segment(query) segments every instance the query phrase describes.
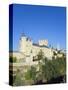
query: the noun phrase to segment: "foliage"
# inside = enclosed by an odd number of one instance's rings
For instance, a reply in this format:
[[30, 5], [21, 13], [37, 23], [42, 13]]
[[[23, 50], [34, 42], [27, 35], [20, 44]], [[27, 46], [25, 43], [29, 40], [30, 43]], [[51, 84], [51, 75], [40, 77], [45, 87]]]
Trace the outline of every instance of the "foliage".
[[63, 77], [63, 81], [61, 82], [66, 82], [66, 55], [65, 57], [64, 53], [62, 57], [58, 57], [58, 55], [56, 58], [52, 58], [52, 60], [47, 59], [49, 58], [44, 57], [44, 55], [42, 51], [40, 51], [37, 56], [38, 56], [38, 63], [39, 61], [38, 65], [39, 69], [38, 72], [35, 66], [29, 66], [31, 67], [27, 68], [27, 72], [24, 73], [24, 78], [26, 78], [22, 80], [22, 77], [20, 71], [17, 71], [15, 80], [14, 81], [14, 85], [29, 85], [36, 84], [41, 81], [41, 85], [43, 82], [44, 80], [45, 82], [46, 83], [54, 78], [55, 79], [55, 83], [56, 81], [57, 83], [56, 78], [61, 77]]
[[[61, 58], [56, 55], [58, 54], [56, 53], [55, 52], [53, 57], [57, 56], [56, 58], [52, 58], [52, 60], [47, 59], [46, 56], [44, 59], [43, 57], [44, 55], [42, 51], [41, 50], [38, 54], [39, 64], [39, 70], [37, 74], [38, 78], [36, 79], [41, 80], [42, 78], [42, 82], [44, 78], [46, 82], [47, 81], [48, 81], [52, 79], [52, 78], [56, 78], [61, 76], [65, 76], [66, 74], [66, 58], [64, 54], [63, 55]], [[58, 51], [58, 53], [59, 53], [59, 52]], [[42, 61], [42, 62], [41, 63], [41, 61]], [[40, 78], [39, 79], [39, 77], [40, 77]]]
[[58, 56], [56, 59], [50, 60], [46, 60], [45, 58], [45, 63], [42, 67], [43, 74], [45, 78], [47, 81], [53, 78], [56, 78], [63, 75], [66, 75], [66, 59], [62, 58], [58, 58]]
[[18, 58], [10, 56], [9, 59], [10, 62], [12, 63], [16, 63], [17, 59]]
[[44, 54], [41, 49], [40, 51], [37, 56], [38, 56], [38, 60], [39, 60], [43, 59], [44, 55]]
[[40, 72], [42, 68], [40, 67], [42, 67], [42, 63], [44, 58], [44, 54], [41, 49], [40, 51], [37, 56], [38, 56], [38, 62], [39, 72]]
[[56, 56], [58, 54], [54, 51], [53, 50], [53, 55]]
[[31, 80], [32, 81], [32, 85], [35, 81], [36, 79], [36, 68], [32, 66], [31, 65], [30, 70], [29, 68], [25, 74], [25, 80], [28, 80], [29, 81], [29, 85]]
[[16, 75], [13, 85], [16, 86], [24, 85], [23, 81], [22, 80], [21, 74], [19, 70], [18, 69]]

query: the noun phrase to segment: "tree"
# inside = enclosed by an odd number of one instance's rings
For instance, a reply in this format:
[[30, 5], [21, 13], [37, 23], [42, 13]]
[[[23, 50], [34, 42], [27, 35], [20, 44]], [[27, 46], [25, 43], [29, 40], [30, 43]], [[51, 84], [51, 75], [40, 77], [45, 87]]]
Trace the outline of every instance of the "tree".
[[39, 60], [43, 59], [44, 55], [45, 54], [41, 51], [43, 50], [40, 50], [37, 56], [38, 57], [38, 61]]
[[19, 69], [18, 69], [16, 73], [16, 75], [13, 85], [15, 86], [19, 86], [24, 85], [24, 81], [22, 79], [21, 73]]
[[46, 81], [48, 81], [52, 79], [53, 78], [57, 78], [61, 76], [65, 76], [64, 77], [63, 81], [65, 79], [66, 71], [66, 59], [57, 57], [56, 59], [50, 60], [49, 60], [45, 58], [44, 60], [44, 64], [42, 65], [42, 69], [43, 73], [42, 74], [44, 75], [42, 75]]
[[16, 63], [17, 59], [18, 58], [10, 56], [9, 58], [9, 62], [12, 63]]
[[52, 77], [53, 73], [53, 69], [51, 61], [45, 59], [45, 63], [42, 67], [44, 78], [46, 81], [50, 80]]
[[42, 50], [40, 50], [37, 56], [38, 58], [38, 62], [39, 70], [41, 73], [42, 62], [44, 58], [44, 52], [43, 54]]
[[31, 66], [27, 71], [25, 74], [26, 85], [27, 84], [34, 84], [36, 79], [36, 68], [33, 66]]

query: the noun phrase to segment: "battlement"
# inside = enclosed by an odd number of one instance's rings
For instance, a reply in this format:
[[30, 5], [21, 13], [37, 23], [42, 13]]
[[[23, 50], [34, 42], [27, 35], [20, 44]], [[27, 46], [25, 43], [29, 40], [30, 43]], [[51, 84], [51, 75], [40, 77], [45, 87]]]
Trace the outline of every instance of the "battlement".
[[48, 46], [48, 40], [39, 40], [39, 42], [38, 42], [40, 46]]

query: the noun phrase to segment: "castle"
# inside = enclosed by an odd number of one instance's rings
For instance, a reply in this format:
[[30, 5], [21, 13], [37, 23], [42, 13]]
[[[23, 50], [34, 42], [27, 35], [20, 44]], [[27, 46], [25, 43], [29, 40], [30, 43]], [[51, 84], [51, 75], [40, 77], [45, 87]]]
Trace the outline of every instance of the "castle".
[[[55, 51], [55, 53], [59, 52], [54, 49], [50, 47], [48, 47], [48, 41], [46, 40], [39, 40], [39, 42], [37, 43], [33, 43], [32, 40], [25, 35], [22, 35], [19, 41], [19, 50], [17, 51], [10, 52], [10, 55], [9, 53], [10, 57], [16, 57], [17, 58], [15, 63], [10, 63], [12, 62], [9, 63], [10, 69], [10, 73], [13, 69], [13, 74], [14, 72], [13, 76], [17, 70], [17, 69], [21, 69], [20, 70], [25, 72], [26, 70], [27, 72], [27, 68], [30, 66], [37, 66], [37, 70], [38, 68], [38, 63], [39, 63], [37, 59], [36, 61], [37, 57], [37, 56], [41, 50], [44, 54], [44, 57], [49, 58], [47, 59], [52, 60], [54, 53]], [[58, 57], [62, 57], [62, 54], [58, 54], [57, 53]]]
[[[20, 62], [24, 64], [28, 64], [26, 65], [30, 64], [33, 65], [31, 64], [36, 64], [37, 62], [36, 60], [34, 63], [34, 58], [36, 58], [36, 57], [41, 50], [43, 50], [41, 51], [45, 54], [43, 55], [49, 59], [52, 59], [53, 54], [53, 50], [49, 47], [48, 46], [48, 41], [46, 40], [39, 40], [39, 42], [37, 43], [33, 43], [32, 40], [25, 35], [23, 34], [20, 39], [19, 44], [19, 50], [18, 51], [14, 51], [13, 53], [13, 57], [16, 57], [17, 58], [17, 62]], [[10, 57], [12, 54], [11, 53], [13, 52], [10, 52]]]

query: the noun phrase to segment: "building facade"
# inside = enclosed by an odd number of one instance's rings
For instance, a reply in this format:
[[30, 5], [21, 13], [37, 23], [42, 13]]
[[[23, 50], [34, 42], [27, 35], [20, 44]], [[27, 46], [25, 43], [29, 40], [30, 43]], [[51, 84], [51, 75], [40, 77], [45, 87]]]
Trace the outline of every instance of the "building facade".
[[62, 53], [58, 53], [58, 50], [56, 50], [50, 47], [48, 47], [48, 41], [46, 40], [39, 40], [39, 42], [37, 43], [33, 43], [33, 41], [29, 38], [27, 36], [23, 35], [23, 37], [22, 35], [19, 41], [19, 47], [18, 51], [14, 51], [10, 52], [9, 56], [10, 54], [10, 57], [16, 57], [16, 62], [11, 63], [10, 61], [9, 66], [10, 71], [9, 69], [11, 76], [12, 74], [11, 72], [13, 71], [13, 76], [16, 74], [17, 70], [20, 70], [21, 72], [22, 73], [27, 71], [27, 67], [28, 68], [32, 66], [34, 66], [38, 69], [36, 70], [39, 70], [39, 64], [38, 60], [39, 62], [37, 55], [38, 57], [38, 55], [41, 50], [44, 56], [45, 59], [45, 57], [49, 59], [47, 60], [52, 60], [52, 59], [55, 53], [55, 59], [58, 55], [58, 57], [62, 57], [63, 54]]
[[[29, 38], [27, 36], [23, 35], [23, 37], [22, 35], [19, 41], [19, 50], [18, 51], [14, 51], [13, 53], [13, 57], [16, 57], [17, 58], [17, 62], [21, 62], [21, 63], [29, 65], [30, 64], [31, 65], [39, 63], [36, 61], [34, 63], [33, 59], [37, 56], [40, 51], [41, 51], [45, 54], [43, 55], [49, 59], [52, 59], [53, 54], [53, 50], [52, 49], [48, 47], [48, 41], [46, 40], [39, 40], [39, 42], [37, 43], [33, 43], [33, 41]], [[10, 57], [12, 54], [12, 52], [10, 52]]]

